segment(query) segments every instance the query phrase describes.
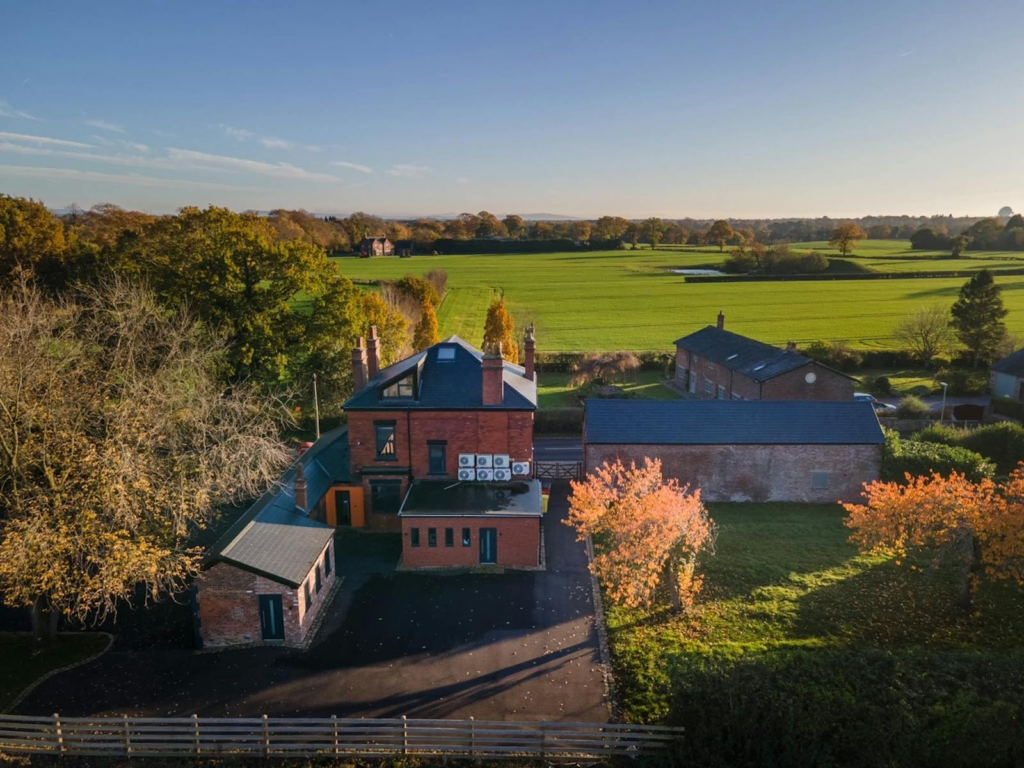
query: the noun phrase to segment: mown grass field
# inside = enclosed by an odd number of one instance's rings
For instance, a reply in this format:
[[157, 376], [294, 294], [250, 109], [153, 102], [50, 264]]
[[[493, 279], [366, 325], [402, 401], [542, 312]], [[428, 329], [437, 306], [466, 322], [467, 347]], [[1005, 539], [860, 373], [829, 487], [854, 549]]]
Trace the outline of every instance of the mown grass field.
[[[986, 584], [977, 596], [978, 611], [970, 616], [951, 605], [959, 586], [954, 572], [928, 570], [926, 559], [900, 566], [888, 557], [861, 555], [849, 541], [839, 505], [713, 504], [708, 508], [719, 529], [714, 555], [702, 558], [705, 587], [692, 617], [671, 615], [666, 600], [642, 611], [606, 605], [609, 640], [619, 697], [629, 721], [680, 723], [726, 765], [748, 764], [742, 754], [723, 754], [747, 740], [770, 751], [775, 741], [807, 739], [806, 749], [838, 749], [807, 763], [793, 755], [773, 762], [767, 752], [745, 756], [753, 765], [878, 764], [856, 740], [880, 738], [861, 730], [883, 724], [892, 741], [904, 726], [916, 734], [946, 718], [943, 749], [960, 740], [970, 742], [981, 718], [996, 718], [985, 728], [1015, 727], [1019, 749], [1024, 749], [1024, 734], [1013, 721], [1024, 713], [1024, 597], [1017, 587]], [[689, 756], [703, 765], [708, 756], [699, 750]], [[955, 709], [959, 704], [971, 711], [962, 718]], [[849, 732], [835, 732], [835, 726], [848, 722]], [[849, 740], [842, 751], [830, 739]]]
[[[479, 345], [487, 306], [494, 291], [503, 291], [519, 322], [533, 321], [538, 329], [538, 348], [543, 351], [574, 351], [627, 349], [639, 351], [671, 350], [673, 340], [713, 322], [720, 308], [726, 312], [728, 329], [778, 345], [792, 339], [804, 344], [817, 340], [843, 341], [855, 347], [896, 347], [893, 330], [900, 319], [920, 306], [953, 303], [964, 278], [929, 278], [873, 280], [713, 283], [688, 283], [670, 269], [719, 265], [723, 257], [716, 249], [677, 247], [672, 249], [515, 255], [425, 256], [411, 258], [335, 258], [340, 272], [358, 281], [370, 282], [441, 269], [449, 274], [449, 292], [438, 314], [442, 335], [455, 333]], [[945, 271], [997, 265], [1024, 266], [1024, 261], [1000, 261], [992, 256], [1020, 258], [1023, 254], [985, 254], [984, 258], [949, 260], [946, 254], [909, 251], [905, 241], [869, 241], [859, 244], [852, 259], [858, 266], [877, 271]], [[1012, 332], [1024, 335], [1024, 276], [997, 277], [1010, 313], [1007, 324]], [[814, 248], [836, 255], [825, 243], [804, 243], [799, 248]]]

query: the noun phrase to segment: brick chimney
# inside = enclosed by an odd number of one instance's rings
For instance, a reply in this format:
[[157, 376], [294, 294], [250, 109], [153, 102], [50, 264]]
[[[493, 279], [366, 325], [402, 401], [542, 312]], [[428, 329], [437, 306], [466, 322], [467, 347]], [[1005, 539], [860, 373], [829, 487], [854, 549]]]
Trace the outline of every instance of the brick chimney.
[[786, 351], [791, 353], [798, 354], [798, 347], [796, 341], [787, 341]]
[[297, 475], [294, 488], [295, 494], [295, 506], [305, 512], [307, 501], [307, 485], [305, 476], [303, 463], [299, 461], [297, 469]]
[[535, 346], [534, 329], [532, 325], [527, 328], [524, 347], [525, 349], [525, 359], [524, 363], [525, 371], [525, 377], [530, 380], [535, 380]]
[[725, 318], [724, 311], [720, 311], [717, 318], [717, 329], [724, 329], [725, 322]]
[[365, 387], [367, 380], [367, 360], [365, 339], [360, 337], [357, 345], [352, 352], [352, 357], [354, 388], [354, 392], [359, 392]]
[[371, 326], [368, 342], [368, 378], [372, 378], [380, 372], [381, 363], [380, 346], [377, 327]]
[[503, 360], [500, 342], [486, 347], [482, 361], [483, 385], [483, 405], [501, 405], [503, 401]]

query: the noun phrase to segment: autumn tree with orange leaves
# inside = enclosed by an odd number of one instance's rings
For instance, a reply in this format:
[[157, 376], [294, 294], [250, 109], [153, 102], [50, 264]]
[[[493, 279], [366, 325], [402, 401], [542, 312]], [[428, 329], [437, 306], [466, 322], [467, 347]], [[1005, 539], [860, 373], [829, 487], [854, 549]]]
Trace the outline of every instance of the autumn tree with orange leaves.
[[661, 461], [647, 458], [642, 466], [605, 463], [584, 481], [572, 483], [572, 495], [567, 525], [575, 528], [580, 541], [596, 535], [603, 542], [590, 567], [614, 601], [628, 607], [650, 604], [660, 583], [664, 580], [669, 588], [674, 608], [679, 612], [691, 606], [702, 585], [702, 577], [696, 575], [697, 555], [713, 546], [715, 526], [700, 498], [700, 491], [680, 486], [676, 480], [663, 478]]
[[933, 565], [953, 564], [960, 574], [962, 587], [957, 603], [968, 611], [973, 610], [973, 598], [981, 579], [1012, 580], [1024, 586], [1024, 467], [1023, 463], [1005, 482], [998, 484], [990, 479], [973, 482], [955, 471], [947, 479], [938, 475], [907, 478], [907, 484], [877, 481], [865, 486], [866, 504], [842, 504], [849, 514], [846, 524], [855, 531], [850, 538], [865, 552], [892, 551], [900, 563], [913, 549], [934, 551]]

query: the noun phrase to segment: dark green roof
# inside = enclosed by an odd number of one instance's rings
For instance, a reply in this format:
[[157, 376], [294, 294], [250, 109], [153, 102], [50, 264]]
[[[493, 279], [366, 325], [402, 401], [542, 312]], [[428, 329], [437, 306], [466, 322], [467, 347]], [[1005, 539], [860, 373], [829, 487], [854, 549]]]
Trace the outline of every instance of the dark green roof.
[[[348, 427], [344, 426], [326, 433], [295, 462], [274, 485], [263, 494], [215, 544], [208, 566], [218, 562], [226, 562], [294, 587], [300, 585], [334, 534], [334, 528], [309, 517], [309, 513], [334, 483], [350, 481]], [[307, 483], [307, 502], [303, 510], [296, 506], [294, 489], [299, 464], [302, 464]]]
[[541, 484], [539, 480], [534, 480], [503, 483], [463, 482], [418, 480], [412, 483], [400, 512], [400, 516], [538, 516], [543, 514]]

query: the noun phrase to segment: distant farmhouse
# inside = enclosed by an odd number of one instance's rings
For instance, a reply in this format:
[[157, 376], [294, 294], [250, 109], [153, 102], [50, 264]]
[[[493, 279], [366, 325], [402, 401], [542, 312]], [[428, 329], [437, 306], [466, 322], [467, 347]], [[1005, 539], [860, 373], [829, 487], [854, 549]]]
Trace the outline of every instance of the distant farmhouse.
[[359, 247], [360, 255], [364, 258], [375, 256], [393, 255], [395, 251], [394, 246], [388, 238], [381, 236], [379, 237], [369, 237], [362, 240]]
[[407, 568], [436, 568], [487, 565], [535, 568], [541, 564], [543, 499], [540, 481], [533, 477], [533, 431], [537, 397], [533, 335], [526, 337], [524, 367], [504, 360], [499, 346], [484, 353], [455, 336], [381, 370], [379, 337], [374, 329], [353, 351], [354, 396], [345, 404], [349, 425], [323, 434], [217, 543], [198, 581], [195, 597], [198, 636], [204, 648], [259, 642], [301, 645], [310, 637], [336, 578], [332, 543], [336, 526], [402, 532], [402, 565]]
[[871, 403], [854, 401], [763, 401], [653, 400], [590, 400], [586, 404], [584, 432], [584, 468], [589, 474], [606, 462], [642, 463], [646, 457], [661, 459], [664, 475], [701, 490], [704, 501], [775, 501], [829, 503], [860, 498], [862, 484], [879, 478], [882, 446], [885, 439]]
[[795, 344], [790, 343], [785, 350], [724, 330], [725, 316], [720, 311], [717, 326], [709, 326], [677, 340], [675, 387], [691, 398], [729, 400], [852, 400], [855, 379], [798, 353]]

